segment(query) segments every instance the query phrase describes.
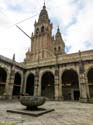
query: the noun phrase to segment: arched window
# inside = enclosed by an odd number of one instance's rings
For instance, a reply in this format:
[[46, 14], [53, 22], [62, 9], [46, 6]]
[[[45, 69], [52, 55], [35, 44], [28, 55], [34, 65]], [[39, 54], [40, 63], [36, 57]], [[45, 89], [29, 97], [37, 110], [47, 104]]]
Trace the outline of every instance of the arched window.
[[36, 34], [40, 33], [39, 32], [39, 28], [36, 29]]
[[55, 53], [56, 52], [56, 48], [54, 48]]
[[44, 26], [41, 27], [41, 32], [44, 32]]
[[58, 51], [62, 50], [61, 49], [60, 45], [58, 48]]

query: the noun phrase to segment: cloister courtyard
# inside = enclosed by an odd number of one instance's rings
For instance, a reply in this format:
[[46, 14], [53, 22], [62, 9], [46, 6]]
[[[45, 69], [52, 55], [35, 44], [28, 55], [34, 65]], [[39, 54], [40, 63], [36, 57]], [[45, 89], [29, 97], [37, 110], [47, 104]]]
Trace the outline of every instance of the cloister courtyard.
[[[77, 20], [76, 21], [77, 17], [81, 18], [81, 4], [76, 1], [77, 7], [71, 6], [71, 20], [65, 19], [69, 22], [68, 24], [64, 23], [63, 17], [64, 15], [60, 8], [60, 13], [56, 13], [56, 9], [57, 7], [49, 9], [49, 14], [51, 13], [51, 17], [48, 14], [47, 8], [44, 2], [39, 14], [37, 13], [38, 18], [33, 16], [22, 21], [18, 21], [19, 23], [15, 22], [16, 20], [14, 19], [14, 26], [16, 25], [18, 29], [26, 35], [29, 39], [29, 46], [27, 45], [27, 41], [25, 42], [26, 46], [22, 48], [18, 51], [18, 47], [22, 47], [24, 44], [20, 45], [21, 36], [23, 41], [27, 39], [25, 39], [20, 33], [17, 37], [17, 32], [18, 31], [14, 30], [15, 35], [10, 34], [11, 38], [15, 36], [18, 41], [18, 45], [15, 40], [6, 39], [6, 43], [10, 45], [9, 54], [11, 54], [11, 48], [13, 51], [13, 57], [11, 58], [5, 57], [7, 56], [0, 55], [0, 125], [93, 125], [93, 48], [93, 44], [89, 41], [93, 41], [93, 37], [89, 38], [93, 30], [89, 30], [91, 32], [87, 33], [90, 28], [84, 26], [84, 23], [81, 27], [77, 27], [77, 33], [74, 28], [70, 28], [70, 25], [73, 26], [79, 22], [85, 22], [86, 25], [85, 14], [84, 12], [84, 16], [84, 21]], [[35, 96], [39, 97], [42, 96], [48, 98], [45, 104], [41, 106], [41, 108], [50, 109], [55, 109], [52, 111], [44, 114], [37, 117], [33, 116], [7, 112], [7, 111], [12, 110], [10, 111], [21, 109], [26, 109], [17, 99], [21, 96], [26, 96], [24, 95]], [[31, 18], [34, 17], [31, 25], [27, 24], [26, 29], [31, 30], [31, 34], [30, 36], [23, 30], [24, 28], [19, 27], [22, 22]], [[24, 49], [25, 54], [22, 62], [18, 62], [16, 56], [15, 57], [16, 52], [22, 52]], [[18, 13], [20, 9], [19, 6], [18, 5], [10, 8], [9, 13], [12, 8], [14, 13], [17, 8], [19, 8]], [[7, 51], [7, 46], [3, 45], [5, 54]], [[38, 9], [36, 5], [40, 6], [36, 1], [35, 8], [35, 12], [37, 12], [36, 9]], [[70, 37], [70, 33], [74, 33], [73, 36], [74, 40]], [[12, 45], [15, 46], [17, 51], [13, 50]], [[70, 12], [66, 11], [65, 18]], [[50, 10], [55, 11], [53, 16]], [[73, 8], [75, 10], [76, 14], [72, 13]], [[7, 31], [5, 27], [6, 20], [4, 23], [4, 29]], [[56, 15], [60, 15], [56, 20]], [[4, 32], [4, 36], [9, 37]], [[84, 31], [84, 37], [81, 36]], [[9, 7], [5, 6], [3, 6], [8, 9]], [[77, 8], [80, 8], [78, 13]], [[0, 42], [3, 43], [3, 38]], [[9, 44], [9, 41], [11, 41], [12, 44]], [[27, 99], [24, 101], [28, 103]], [[34, 109], [37, 108], [33, 105]], [[75, 2], [69, 2], [70, 4]], [[91, 16], [91, 13], [87, 14]], [[72, 18], [75, 14], [75, 18]], [[90, 101], [92, 103], [86, 103]], [[22, 56], [19, 55], [20, 59]], [[33, 14], [35, 13], [31, 10]], [[21, 14], [20, 18], [22, 16], [22, 12]], [[80, 33], [80, 38], [78, 37]], [[88, 34], [88, 39], [86, 39], [87, 37]], [[56, 27], [58, 24], [58, 28]], [[78, 31], [82, 31], [81, 33]], [[89, 24], [89, 17], [88, 22]], [[89, 3], [88, 6], [89, 9]]]
[[87, 103], [74, 102], [66, 101], [48, 101], [41, 107], [46, 108], [50, 108], [55, 109], [55, 111], [48, 113], [45, 114], [38, 117], [31, 116], [18, 114], [6, 112], [6, 110], [11, 109], [20, 109], [25, 107], [18, 102], [20, 101], [1, 101], [0, 99], [0, 125], [93, 125], [93, 104]]

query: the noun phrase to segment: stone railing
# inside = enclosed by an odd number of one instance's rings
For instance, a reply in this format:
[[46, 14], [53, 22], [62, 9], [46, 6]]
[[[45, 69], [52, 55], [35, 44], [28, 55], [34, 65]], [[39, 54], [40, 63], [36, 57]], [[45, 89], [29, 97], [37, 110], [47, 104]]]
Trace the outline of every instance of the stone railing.
[[[32, 66], [32, 68], [40, 66], [39, 67], [43, 66], [54, 65], [57, 63], [60, 64], [68, 63], [79, 62], [79, 54], [78, 53], [74, 53], [72, 54], [66, 54], [62, 56], [59, 56], [56, 58], [57, 57], [53, 58], [49, 58], [45, 60], [41, 60], [38, 62], [31, 62], [30, 64], [30, 62], [26, 64], [26, 68], [31, 68]], [[86, 53], [82, 52], [81, 55], [82, 60], [84, 61], [89, 60], [93, 60], [93, 52], [87, 52], [89, 53], [84, 52]]]

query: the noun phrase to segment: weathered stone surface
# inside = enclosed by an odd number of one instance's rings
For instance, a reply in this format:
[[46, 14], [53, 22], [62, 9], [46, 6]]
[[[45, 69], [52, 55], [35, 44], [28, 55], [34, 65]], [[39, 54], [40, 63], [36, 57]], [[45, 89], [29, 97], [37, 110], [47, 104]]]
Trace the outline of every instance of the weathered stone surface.
[[31, 111], [23, 109], [19, 109], [7, 110], [7, 112], [20, 114], [25, 115], [36, 116], [34, 117], [40, 116], [47, 113], [54, 111], [54, 109], [51, 109], [47, 108], [49, 109], [41, 108], [36, 109], [38, 110], [29, 110]]
[[21, 104], [27, 107], [28, 110], [32, 109], [31, 110], [37, 109], [37, 107], [44, 104], [46, 100], [46, 98], [44, 97], [30, 96], [21, 96], [20, 99]]
[[11, 113], [6, 112], [7, 109], [11, 109], [18, 108], [16, 109], [24, 108], [24, 106], [23, 106], [18, 102], [8, 102], [0, 101], [0, 124], [2, 125], [6, 124], [4, 125], [93, 125], [93, 104], [82, 103], [76, 102], [61, 102], [47, 101], [43, 106], [42, 104], [42, 108], [54, 108], [55, 110], [54, 112], [48, 113], [39, 117], [34, 117], [26, 115], [17, 114]]

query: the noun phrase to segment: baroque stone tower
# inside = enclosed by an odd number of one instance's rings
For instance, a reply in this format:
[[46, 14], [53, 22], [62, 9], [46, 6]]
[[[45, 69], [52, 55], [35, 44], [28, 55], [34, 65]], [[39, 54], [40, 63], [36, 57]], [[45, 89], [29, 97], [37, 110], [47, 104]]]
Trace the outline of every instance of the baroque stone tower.
[[59, 29], [58, 27], [57, 32], [55, 38], [52, 36], [52, 23], [50, 21], [46, 8], [45, 3], [40, 13], [39, 18], [37, 22], [35, 20], [34, 27], [34, 33], [32, 33], [31, 40], [31, 49], [26, 53], [26, 57], [25, 62], [31, 62], [39, 60], [43, 60], [44, 58], [44, 60], [53, 57], [51, 58], [55, 57], [55, 54], [57, 54], [57, 55], [65, 53], [64, 51], [65, 45], [62, 39], [61, 34]]

